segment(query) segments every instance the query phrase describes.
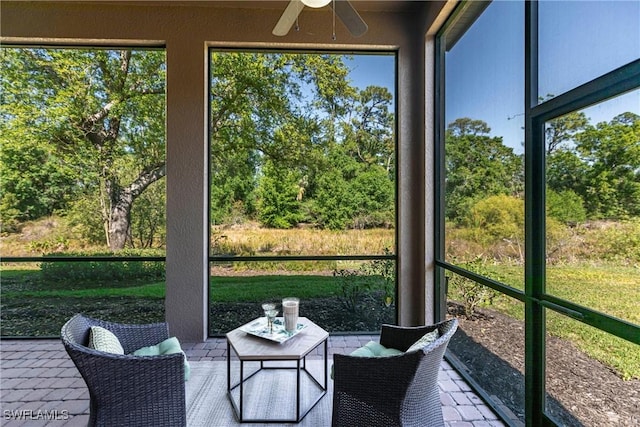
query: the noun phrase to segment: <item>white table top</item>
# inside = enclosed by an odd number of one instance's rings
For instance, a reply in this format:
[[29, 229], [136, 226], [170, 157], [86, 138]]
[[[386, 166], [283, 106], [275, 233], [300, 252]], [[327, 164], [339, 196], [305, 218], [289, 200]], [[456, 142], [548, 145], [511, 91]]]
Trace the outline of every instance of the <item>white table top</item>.
[[226, 334], [228, 343], [232, 346], [240, 360], [292, 360], [301, 359], [329, 337], [329, 333], [305, 317], [299, 317], [298, 322], [307, 326], [293, 337], [283, 343], [279, 343], [248, 334], [239, 328], [234, 329]]

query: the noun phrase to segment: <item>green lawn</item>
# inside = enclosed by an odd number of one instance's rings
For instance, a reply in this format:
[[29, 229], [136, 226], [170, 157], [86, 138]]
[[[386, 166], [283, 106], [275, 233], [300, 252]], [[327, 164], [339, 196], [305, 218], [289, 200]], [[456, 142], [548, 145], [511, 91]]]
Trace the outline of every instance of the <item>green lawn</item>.
[[264, 276], [236, 277], [215, 277], [210, 280], [210, 297], [212, 301], [221, 302], [231, 302], [277, 300], [289, 296], [294, 296], [304, 299], [320, 298], [335, 295], [337, 290], [337, 282], [333, 276], [310, 275], [268, 275]]
[[[640, 271], [634, 267], [579, 265], [581, 266], [550, 266], [547, 271], [547, 292], [553, 295], [604, 313], [640, 325]], [[547, 309], [547, 333], [573, 341], [577, 347], [592, 357], [613, 368], [623, 379], [640, 378], [640, 346], [589, 326], [571, 318], [556, 313]], [[523, 267], [493, 265], [486, 267], [493, 273], [491, 277], [501, 277], [503, 282], [515, 288], [523, 289]], [[494, 308], [520, 320], [524, 319], [524, 305], [520, 302], [504, 295], [494, 301]]]
[[[39, 270], [3, 267], [1, 271], [1, 292], [3, 311], [3, 322], [12, 321], [8, 317], [13, 309], [16, 316], [24, 317], [25, 310], [37, 311], [39, 305], [47, 314], [52, 312], [46, 306], [72, 300], [76, 310], [84, 304], [96, 306], [108, 300], [113, 308], [118, 305], [124, 306], [134, 299], [140, 302], [161, 301], [165, 295], [165, 286], [164, 282], [144, 283], [119, 283], [114, 286], [96, 286], [94, 282], [90, 288], [61, 283], [51, 286], [43, 284]], [[640, 274], [637, 268], [625, 267], [562, 266], [548, 268], [548, 291], [557, 296], [636, 324], [640, 323]], [[262, 275], [258, 276], [222, 276], [210, 278], [210, 299], [216, 302], [256, 302], [279, 299], [286, 296], [296, 296], [307, 300], [341, 295], [342, 288], [339, 279], [330, 275]], [[547, 318], [548, 333], [573, 341], [581, 350], [615, 369], [625, 379], [640, 378], [640, 350], [639, 346], [583, 324], [575, 320], [549, 311]], [[492, 265], [487, 268], [504, 282], [516, 288], [522, 289], [522, 267]], [[521, 302], [502, 296], [494, 301], [494, 308], [522, 321], [524, 312]], [[146, 316], [158, 311], [158, 302], [151, 306], [138, 309]]]
[[[608, 266], [555, 266], [547, 268], [547, 293], [572, 302], [636, 324], [640, 324], [640, 268], [634, 267]], [[495, 274], [491, 277], [501, 277], [503, 282], [517, 289], [523, 289], [523, 267], [498, 265], [486, 267]]]

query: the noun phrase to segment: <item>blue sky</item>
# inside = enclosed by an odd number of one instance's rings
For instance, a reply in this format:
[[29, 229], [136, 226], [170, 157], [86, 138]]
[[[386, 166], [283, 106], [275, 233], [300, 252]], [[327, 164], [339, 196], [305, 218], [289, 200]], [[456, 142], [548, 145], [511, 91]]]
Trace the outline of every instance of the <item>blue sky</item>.
[[[491, 4], [457, 44], [446, 55], [446, 123], [460, 117], [484, 120], [492, 129], [492, 136], [503, 136], [503, 142], [519, 153], [523, 152], [524, 96], [524, 6], [522, 2], [498, 1]], [[562, 93], [640, 57], [640, 1], [541, 1], [539, 8], [540, 35], [539, 86], [540, 95]], [[640, 91], [636, 91], [584, 111], [593, 123], [609, 120], [619, 113], [630, 111], [640, 114]]]
[[[461, 117], [483, 120], [492, 128], [491, 135], [503, 137], [503, 142], [519, 153], [523, 153], [524, 130], [524, 3], [519, 1], [494, 1], [474, 24], [446, 55], [446, 123]], [[539, 6], [539, 34], [539, 93], [543, 98], [548, 94], [558, 95], [632, 61], [640, 57], [640, 0], [576, 1], [553, 1], [541, 0]], [[353, 59], [346, 64], [352, 69], [350, 76], [354, 85], [363, 88], [369, 85], [386, 86], [395, 96], [395, 59], [393, 55], [354, 55]], [[630, 111], [640, 115], [640, 89], [583, 110], [592, 124], [610, 120], [619, 113]]]
[[344, 61], [351, 70], [350, 75], [354, 85], [362, 89], [370, 85], [385, 87], [389, 89], [391, 93], [395, 95], [395, 56], [391, 54], [377, 54], [373, 55], [354, 55], [352, 60]]

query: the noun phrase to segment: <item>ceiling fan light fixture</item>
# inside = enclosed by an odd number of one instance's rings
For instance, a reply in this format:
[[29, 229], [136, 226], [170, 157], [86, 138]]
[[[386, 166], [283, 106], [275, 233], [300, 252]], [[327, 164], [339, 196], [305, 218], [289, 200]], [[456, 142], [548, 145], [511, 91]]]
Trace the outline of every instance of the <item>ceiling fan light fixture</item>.
[[332, 1], [330, 0], [301, 0], [302, 3], [306, 6], [313, 8], [321, 8], [327, 5]]

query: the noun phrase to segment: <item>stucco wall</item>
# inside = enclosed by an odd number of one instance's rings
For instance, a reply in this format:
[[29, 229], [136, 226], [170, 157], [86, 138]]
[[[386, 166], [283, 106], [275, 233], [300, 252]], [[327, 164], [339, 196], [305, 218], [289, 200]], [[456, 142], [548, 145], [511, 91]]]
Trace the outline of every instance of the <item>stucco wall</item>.
[[206, 208], [207, 198], [206, 71], [207, 51], [209, 46], [271, 48], [380, 50], [396, 51], [398, 56], [398, 234], [399, 324], [413, 325], [431, 321], [433, 301], [432, 243], [427, 242], [432, 234], [424, 214], [433, 210], [432, 176], [425, 175], [425, 158], [428, 172], [432, 174], [430, 147], [425, 147], [425, 34], [443, 6], [442, 2], [412, 3], [410, 11], [360, 11], [370, 30], [362, 37], [354, 39], [338, 21], [336, 29], [337, 41], [331, 38], [332, 15], [327, 8], [320, 11], [306, 10], [300, 17], [300, 30], [281, 38], [272, 35], [271, 31], [285, 6], [260, 9], [245, 8], [255, 2], [225, 2], [184, 2], [56, 2], [48, 1], [24, 2], [2, 1], [0, 5], [0, 34], [4, 43], [139, 45], [165, 46], [167, 61], [167, 211], [166, 315], [172, 333], [184, 341], [200, 341], [207, 337], [207, 250], [208, 238]]

